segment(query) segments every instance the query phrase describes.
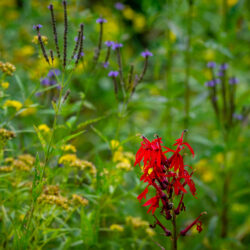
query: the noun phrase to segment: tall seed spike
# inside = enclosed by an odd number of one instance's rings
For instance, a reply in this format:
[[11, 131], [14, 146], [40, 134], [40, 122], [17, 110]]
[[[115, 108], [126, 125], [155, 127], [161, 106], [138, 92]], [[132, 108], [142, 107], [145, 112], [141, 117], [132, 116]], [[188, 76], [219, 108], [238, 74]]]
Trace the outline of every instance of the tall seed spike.
[[64, 13], [64, 44], [63, 65], [65, 69], [67, 62], [67, 41], [68, 25], [67, 10], [67, 1], [65, 0], [63, 1]]

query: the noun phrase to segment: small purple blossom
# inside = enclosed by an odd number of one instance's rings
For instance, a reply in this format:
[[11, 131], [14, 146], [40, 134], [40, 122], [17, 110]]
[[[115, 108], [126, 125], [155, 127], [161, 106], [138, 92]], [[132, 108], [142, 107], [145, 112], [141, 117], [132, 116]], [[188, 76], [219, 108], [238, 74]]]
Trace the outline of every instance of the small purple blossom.
[[51, 3], [48, 7], [49, 10], [52, 10], [53, 9], [53, 5]]
[[114, 45], [114, 42], [112, 41], [106, 41], [105, 44], [107, 47], [110, 47]]
[[57, 76], [61, 74], [61, 71], [58, 69], [53, 69], [55, 70], [50, 70], [47, 75], [50, 79], [51, 78], [55, 76], [56, 75]]
[[104, 62], [103, 65], [104, 68], [107, 68], [109, 66], [109, 62]]
[[[80, 58], [84, 56], [84, 52], [81, 52], [80, 54]], [[78, 55], [74, 55], [74, 59], [77, 59]]]
[[215, 82], [212, 80], [208, 81], [205, 83], [205, 86], [210, 87], [214, 87], [215, 86]]
[[211, 61], [212, 62], [208, 62], [207, 64], [207, 68], [215, 68], [216, 67], [216, 63]]
[[106, 23], [108, 21], [106, 19], [102, 18], [98, 18], [96, 21], [96, 23], [101, 23], [99, 24], [103, 23]]
[[238, 84], [239, 82], [238, 78], [234, 77], [231, 77], [229, 80], [229, 84], [234, 85], [234, 84]]
[[50, 79], [48, 78], [44, 78], [40, 80], [40, 83], [45, 86], [49, 86], [50, 84]]
[[41, 24], [36, 24], [38, 25], [33, 25], [33, 29], [35, 30], [39, 29], [43, 27]]
[[141, 56], [145, 58], [150, 56], [154, 56], [153, 55], [150, 51], [147, 50], [143, 52], [142, 51]]
[[224, 72], [225, 71], [219, 70], [217, 74], [218, 77], [223, 77], [224, 76]]
[[112, 45], [112, 49], [115, 50], [118, 48], [124, 47], [123, 46], [123, 44], [121, 43], [113, 43]]
[[115, 8], [118, 10], [123, 10], [125, 7], [123, 3], [118, 2], [116, 3], [115, 4]]
[[[78, 37], [75, 37], [74, 40], [76, 43], [78, 41]], [[82, 39], [85, 40], [85, 36], [83, 36]]]
[[234, 113], [233, 116], [235, 119], [240, 121], [243, 120], [243, 115], [242, 114], [238, 114]]
[[227, 70], [228, 68], [228, 64], [226, 63], [224, 63], [220, 65], [220, 70], [223, 71]]
[[40, 97], [42, 93], [40, 92], [36, 92], [35, 95], [36, 97]]
[[220, 84], [221, 82], [222, 81], [218, 78], [217, 78], [213, 80], [215, 84]]
[[117, 77], [119, 74], [119, 72], [117, 71], [110, 71], [108, 75], [110, 77]]

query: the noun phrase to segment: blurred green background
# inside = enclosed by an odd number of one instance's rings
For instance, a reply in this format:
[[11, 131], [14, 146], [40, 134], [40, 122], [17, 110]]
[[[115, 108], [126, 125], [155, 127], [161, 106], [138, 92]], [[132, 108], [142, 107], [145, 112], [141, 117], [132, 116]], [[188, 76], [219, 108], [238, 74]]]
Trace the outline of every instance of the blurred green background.
[[[140, 134], [152, 139], [156, 133], [163, 138], [164, 145], [171, 146], [184, 129], [188, 129], [188, 140], [196, 154], [194, 159], [188, 155], [185, 159], [194, 169], [194, 178], [197, 188], [197, 199], [188, 194], [185, 201], [186, 211], [178, 217], [178, 229], [183, 228], [203, 211], [207, 211], [207, 215], [202, 218], [204, 230], [199, 234], [192, 229], [188, 236], [179, 239], [179, 249], [248, 249], [250, 238], [249, 195], [249, 141], [248, 118], [238, 121], [225, 142], [225, 131], [218, 125], [210, 102], [208, 88], [203, 84], [212, 78], [206, 66], [211, 60], [219, 64], [228, 63], [227, 75], [239, 78], [236, 95], [236, 114], [242, 114], [242, 107], [249, 107], [249, 69], [250, 63], [249, 2], [242, 0], [171, 0], [163, 1], [143, 0], [124, 1], [118, 6], [116, 1], [68, 0], [69, 38], [68, 50], [73, 50], [75, 37], [80, 23], [85, 23], [84, 58], [73, 74], [68, 86], [71, 91], [59, 117], [55, 138], [59, 141], [72, 134], [83, 131], [68, 142], [78, 150], [70, 153], [94, 164], [97, 173], [79, 170], [59, 164], [62, 156], [66, 154], [62, 148], [56, 148], [49, 163], [46, 185], [57, 185], [61, 196], [68, 200], [66, 208], [55, 202], [51, 204], [40, 202], [35, 211], [32, 223], [33, 233], [28, 240], [29, 249], [160, 249], [159, 245], [171, 250], [171, 240], [163, 235], [159, 228], [149, 230], [148, 223], [153, 223], [153, 218], [136, 198], [146, 186], [139, 181], [141, 169], [133, 167], [133, 156], [140, 146]], [[15, 132], [16, 136], [5, 145], [4, 159], [11, 157], [15, 159], [24, 154], [29, 154], [35, 157], [37, 152], [43, 162], [42, 148], [34, 126], [47, 125], [39, 128], [44, 139], [47, 143], [55, 115], [50, 101], [59, 94], [56, 89], [46, 91], [40, 82], [50, 70], [43, 58], [39, 46], [33, 40], [37, 33], [31, 28], [37, 24], [42, 24], [41, 34], [49, 39], [45, 47], [54, 48], [48, 5], [53, 2], [58, 27], [59, 47], [63, 48], [63, 10], [61, 1], [33, 0], [9, 0], [0, 2], [0, 61], [12, 63], [16, 68], [14, 75], [1, 78], [1, 82], [9, 82], [9, 88], [1, 87], [0, 102], [0, 126]], [[32, 165], [29, 171], [15, 167], [9, 171], [0, 170], [0, 248], [5, 249], [18, 249], [16, 243], [19, 227], [31, 204], [30, 190], [34, 174]], [[121, 50], [124, 74], [128, 78], [131, 63], [138, 75], [142, 71], [144, 60], [140, 53], [148, 48], [152, 53], [144, 80], [138, 86], [125, 111], [121, 114], [121, 104], [117, 104], [114, 93], [112, 80], [108, 75], [109, 70], [118, 70], [116, 56], [112, 53], [108, 70], [99, 63], [92, 72], [89, 66], [98, 43], [99, 29], [96, 19], [101, 16], [108, 21], [104, 24], [103, 41], [112, 40], [123, 44]], [[223, 186], [225, 175], [228, 176], [229, 183], [227, 199], [228, 233], [226, 237], [221, 237], [221, 214], [225, 204]], [[74, 193], [88, 199], [88, 204], [76, 206], [69, 202]], [[21, 110], [6, 107], [5, 100], [16, 100], [23, 104]], [[188, 95], [190, 99], [188, 119], [185, 113], [187, 103], [185, 98], [187, 81], [190, 88]], [[104, 43], [99, 62], [105, 61], [106, 49]], [[168, 229], [172, 223], [164, 221]]]

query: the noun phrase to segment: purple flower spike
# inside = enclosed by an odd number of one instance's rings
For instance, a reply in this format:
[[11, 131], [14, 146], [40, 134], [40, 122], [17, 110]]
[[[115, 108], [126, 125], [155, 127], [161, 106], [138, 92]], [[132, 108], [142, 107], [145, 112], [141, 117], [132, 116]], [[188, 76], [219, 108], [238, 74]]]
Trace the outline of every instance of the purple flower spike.
[[112, 41], [106, 41], [105, 44], [107, 47], [110, 47], [114, 45], [114, 42]]
[[215, 68], [216, 67], [216, 63], [214, 62], [208, 62], [207, 64], [207, 68]]
[[47, 76], [51, 78], [55, 76], [56, 75], [57, 76], [61, 74], [60, 70], [58, 69], [53, 69], [55, 70], [50, 70], [47, 75]]
[[216, 79], [214, 79], [214, 83], [216, 84], [220, 84], [221, 82], [222, 81], [218, 78]]
[[[78, 37], [75, 37], [74, 40], [76, 43], [78, 41]], [[82, 39], [85, 40], [85, 36], [83, 36]]]
[[[80, 58], [84, 56], [84, 52], [81, 52], [80, 54]], [[76, 55], [75, 54], [74, 59], [77, 59], [78, 55]]]
[[150, 56], [154, 56], [153, 55], [150, 51], [147, 50], [143, 52], [142, 51], [141, 56], [145, 58]]
[[205, 83], [205, 86], [210, 87], [214, 87], [215, 86], [215, 82], [212, 80], [208, 81]]
[[113, 43], [112, 45], [112, 49], [115, 50], [118, 48], [124, 47], [123, 46], [123, 44], [121, 43]]
[[96, 23], [106, 23], [108, 21], [106, 19], [102, 18], [98, 18], [96, 21]]
[[115, 8], [118, 10], [123, 10], [125, 7], [123, 3], [118, 2], [116, 3], [115, 4]]
[[235, 77], [231, 77], [229, 80], [229, 84], [233, 85], [234, 84], [238, 84], [239, 82], [239, 80]]
[[35, 30], [39, 29], [43, 27], [41, 24], [37, 24], [39, 25], [33, 25], [33, 29]]
[[109, 62], [104, 62], [103, 65], [104, 68], [107, 68], [109, 66]]
[[222, 65], [221, 63], [220, 70], [224, 71], [228, 69], [228, 64], [227, 63], [223, 63]]
[[218, 77], [223, 77], [224, 76], [224, 72], [225, 71], [219, 70], [217, 74]]
[[44, 78], [40, 80], [40, 83], [45, 86], [49, 86], [50, 84], [50, 80], [48, 78]]
[[48, 7], [49, 10], [52, 10], [53, 9], [53, 5], [51, 3]]
[[108, 75], [110, 77], [117, 77], [119, 74], [119, 72], [117, 71], [110, 71]]
[[233, 116], [234, 118], [240, 121], [243, 120], [243, 115], [234, 113]]

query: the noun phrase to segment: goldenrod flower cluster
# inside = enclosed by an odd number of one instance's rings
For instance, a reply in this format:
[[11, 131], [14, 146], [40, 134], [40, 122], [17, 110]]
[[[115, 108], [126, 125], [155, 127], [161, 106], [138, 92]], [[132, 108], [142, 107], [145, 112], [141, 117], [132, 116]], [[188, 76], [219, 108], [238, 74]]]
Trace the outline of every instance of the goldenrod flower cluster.
[[118, 224], [113, 224], [110, 226], [110, 230], [113, 231], [119, 232], [123, 232], [124, 230], [123, 226], [122, 226]]
[[134, 155], [130, 152], [125, 152], [124, 153], [123, 148], [118, 141], [114, 140], [112, 140], [111, 143], [111, 147], [114, 152], [113, 155], [113, 162], [117, 163], [116, 168], [119, 169], [127, 171], [129, 171], [132, 169], [132, 165], [134, 160]]
[[15, 169], [23, 171], [30, 171], [34, 164], [35, 160], [36, 159], [32, 156], [28, 154], [22, 154], [24, 155], [20, 155], [15, 159], [11, 157], [5, 158], [4, 163], [9, 166], [5, 166], [8, 167], [8, 171]]
[[210, 170], [212, 169], [208, 167], [208, 161], [205, 159], [201, 159], [200, 161], [195, 164], [195, 169], [197, 169], [197, 170], [200, 175], [202, 180], [207, 183], [213, 181], [214, 177], [214, 173]]
[[59, 159], [58, 163], [60, 164], [69, 165], [67, 166], [78, 168], [78, 169], [83, 170], [89, 169], [91, 175], [96, 176], [96, 168], [93, 163], [92, 163], [88, 161], [82, 160], [77, 157], [76, 154], [66, 154], [62, 156]]
[[58, 195], [51, 195], [43, 194], [38, 198], [38, 202], [45, 204], [47, 204], [56, 205], [61, 207], [67, 210], [69, 207], [69, 203], [68, 199], [62, 196]]
[[45, 124], [42, 124], [38, 126], [38, 130], [40, 130], [42, 132], [46, 133], [50, 132], [50, 128]]
[[[41, 36], [42, 40], [42, 42], [46, 45], [48, 43], [48, 39], [47, 36]], [[38, 36], [34, 36], [32, 42], [32, 43], [36, 44], [40, 43], [39, 42]]]
[[148, 222], [143, 220], [139, 217], [135, 217], [130, 216], [126, 217], [126, 224], [131, 226], [135, 229], [139, 229], [140, 228], [145, 229], [146, 234], [151, 237], [155, 235], [155, 231], [149, 227], [149, 223]]
[[13, 168], [12, 166], [1, 166], [0, 168], [0, 172], [4, 172], [5, 173], [10, 172], [14, 169]]
[[2, 81], [1, 86], [3, 89], [8, 89], [9, 87], [9, 82], [3, 82]]
[[6, 142], [7, 141], [15, 137], [15, 133], [12, 131], [6, 130], [8, 129], [0, 128], [0, 145], [3, 144], [3, 146]]
[[71, 152], [76, 153], [76, 149], [75, 146], [74, 146], [70, 144], [65, 144], [67, 145], [64, 145], [61, 147], [62, 151], [66, 152], [70, 151]]
[[60, 191], [58, 186], [56, 185], [46, 185], [43, 190], [44, 194], [49, 195], [59, 195]]
[[89, 204], [89, 201], [81, 196], [76, 194], [73, 194], [72, 197], [72, 201], [75, 205], [79, 205], [86, 206]]
[[0, 70], [7, 75], [12, 76], [15, 71], [16, 71], [16, 67], [12, 64], [8, 62], [4, 63], [5, 62], [0, 61]]
[[6, 100], [3, 106], [4, 107], [11, 107], [16, 109], [16, 111], [19, 111], [22, 107], [23, 106], [21, 102], [14, 100]]

